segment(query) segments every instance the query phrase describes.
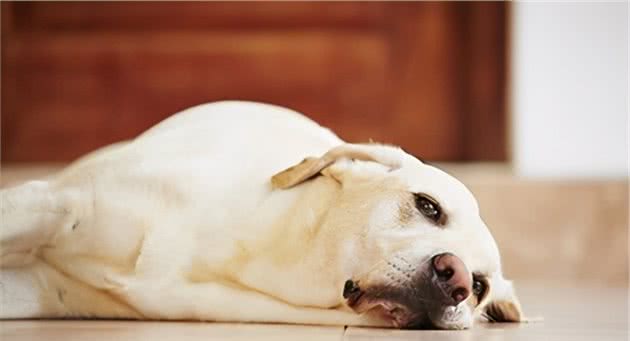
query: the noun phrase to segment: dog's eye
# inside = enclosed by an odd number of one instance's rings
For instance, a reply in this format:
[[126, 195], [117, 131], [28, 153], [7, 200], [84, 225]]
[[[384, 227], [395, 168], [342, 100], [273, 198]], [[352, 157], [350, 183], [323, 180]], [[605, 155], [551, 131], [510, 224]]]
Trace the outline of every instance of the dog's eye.
[[484, 294], [486, 290], [486, 285], [483, 281], [478, 279], [474, 279], [472, 289], [474, 295], [478, 297], [482, 297]]
[[415, 194], [415, 200], [416, 206], [420, 213], [429, 219], [437, 223], [441, 223], [442, 214], [441, 209], [439, 205], [435, 200], [424, 194]]

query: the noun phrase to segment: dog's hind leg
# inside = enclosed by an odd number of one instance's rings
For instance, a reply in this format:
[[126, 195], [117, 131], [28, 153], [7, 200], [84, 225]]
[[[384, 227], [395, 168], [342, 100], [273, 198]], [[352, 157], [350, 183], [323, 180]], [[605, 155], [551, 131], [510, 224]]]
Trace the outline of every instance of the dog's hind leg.
[[0, 190], [0, 206], [1, 210], [0, 223], [0, 266], [21, 266], [32, 262], [39, 247], [49, 242], [60, 228], [72, 223], [73, 213], [70, 207], [70, 195], [54, 189], [48, 181], [31, 181], [15, 187]]
[[115, 318], [142, 318], [136, 311], [105, 291], [100, 290], [67, 275], [39, 257], [39, 251], [49, 247], [54, 249], [56, 240], [66, 232], [74, 230], [77, 224], [80, 211], [79, 203], [85, 199], [80, 190], [43, 181], [32, 181], [19, 186], [0, 190], [1, 216], [0, 227], [0, 319], [23, 318], [92, 317]]
[[39, 318], [64, 318], [73, 317], [88, 318], [92, 317], [105, 318], [143, 318], [135, 310], [105, 291], [97, 289], [65, 275], [50, 265], [38, 259], [30, 264], [21, 267], [5, 268], [0, 271], [0, 319]]

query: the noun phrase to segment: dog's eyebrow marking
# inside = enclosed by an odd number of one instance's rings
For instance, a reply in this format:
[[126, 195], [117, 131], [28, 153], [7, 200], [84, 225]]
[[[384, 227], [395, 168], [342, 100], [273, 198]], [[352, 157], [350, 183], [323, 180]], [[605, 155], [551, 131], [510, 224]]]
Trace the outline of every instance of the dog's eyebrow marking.
[[417, 211], [415, 207], [415, 203], [412, 198], [410, 199], [406, 199], [401, 202], [398, 206], [398, 219], [401, 225], [404, 225], [410, 222], [417, 215]]

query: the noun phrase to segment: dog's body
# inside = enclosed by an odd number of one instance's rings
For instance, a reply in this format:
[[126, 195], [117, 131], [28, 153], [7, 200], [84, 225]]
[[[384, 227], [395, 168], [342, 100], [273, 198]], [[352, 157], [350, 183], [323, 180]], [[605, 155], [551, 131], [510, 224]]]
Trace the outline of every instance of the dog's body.
[[[346, 144], [327, 129], [288, 109], [248, 102], [218, 102], [192, 108], [169, 118], [132, 141], [115, 144], [85, 156], [48, 181], [36, 181], [2, 191], [2, 276], [2, 318], [56, 317], [180, 319], [397, 326], [431, 325], [446, 328], [470, 327], [475, 311], [485, 311], [497, 320], [520, 320], [520, 312], [508, 282], [502, 279], [497, 248], [479, 216], [473, 196], [455, 179], [391, 146]], [[436, 286], [451, 296], [426, 303], [436, 287], [427, 263], [438, 263], [435, 255], [441, 252], [455, 255], [453, 269], [462, 264], [461, 276]], [[450, 286], [472, 290], [472, 280], [483, 275], [490, 291], [475, 299], [469, 291], [462, 302], [451, 291]], [[427, 220], [425, 194], [442, 202], [445, 216], [432, 222]], [[413, 302], [399, 296], [414, 281]], [[381, 313], [357, 314], [373, 310]]]

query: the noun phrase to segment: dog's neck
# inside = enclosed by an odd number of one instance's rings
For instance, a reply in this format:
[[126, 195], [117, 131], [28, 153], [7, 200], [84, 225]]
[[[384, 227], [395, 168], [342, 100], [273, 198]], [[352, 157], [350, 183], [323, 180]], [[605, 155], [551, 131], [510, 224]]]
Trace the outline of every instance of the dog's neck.
[[[283, 204], [285, 213], [275, 219], [275, 223], [266, 232], [263, 239], [257, 239], [255, 245], [247, 242], [242, 246], [253, 252], [240, 280], [243, 284], [292, 304], [328, 307], [336, 306], [340, 303], [343, 283], [343, 279], [339, 269], [334, 269], [326, 260], [334, 259], [335, 255], [339, 248], [339, 241], [334, 235], [333, 227], [327, 224], [327, 212], [341, 194], [341, 185], [333, 179], [323, 176], [319, 176], [284, 193], [278, 193], [278, 195], [288, 195], [293, 199]], [[287, 286], [286, 282], [297, 283], [293, 286]]]

